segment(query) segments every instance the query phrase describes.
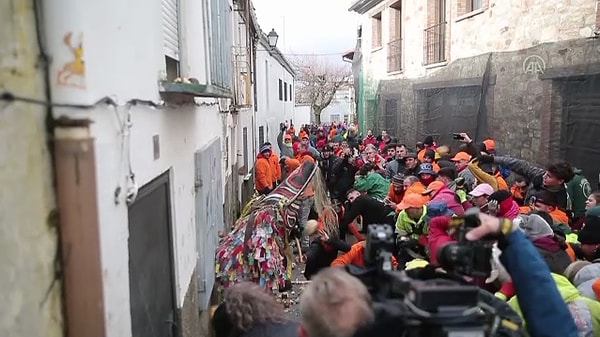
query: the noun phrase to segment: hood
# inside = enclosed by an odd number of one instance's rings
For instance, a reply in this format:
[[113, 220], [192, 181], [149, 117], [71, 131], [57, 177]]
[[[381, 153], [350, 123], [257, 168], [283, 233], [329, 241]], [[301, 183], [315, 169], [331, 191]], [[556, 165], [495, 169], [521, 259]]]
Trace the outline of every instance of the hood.
[[259, 152], [256, 157], [258, 159], [266, 159], [268, 160], [263, 154]]
[[551, 273], [552, 276], [562, 297], [565, 302], [569, 302], [575, 299], [580, 296], [579, 292], [575, 286], [565, 277], [559, 274]]
[[578, 168], [574, 167], [572, 167], [573, 171], [575, 175], [582, 175], [582, 170]]
[[555, 240], [553, 236], [546, 236], [544, 237], [539, 237], [532, 240], [532, 243], [538, 248], [553, 253], [557, 252], [561, 250], [560, 244]]
[[597, 263], [593, 263], [582, 268], [577, 273], [573, 279], [573, 283], [577, 286], [581, 285], [583, 283], [591, 280], [595, 280], [596, 278], [600, 277], [600, 264]]

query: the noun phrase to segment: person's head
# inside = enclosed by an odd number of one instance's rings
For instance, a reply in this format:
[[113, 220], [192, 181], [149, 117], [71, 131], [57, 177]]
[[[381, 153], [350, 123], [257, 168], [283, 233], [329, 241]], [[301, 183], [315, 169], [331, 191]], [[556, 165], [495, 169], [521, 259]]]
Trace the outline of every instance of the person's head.
[[243, 282], [229, 287], [224, 292], [224, 302], [218, 306], [212, 318], [212, 324], [214, 328], [216, 337], [226, 337], [231, 336], [234, 331], [241, 333], [249, 331], [255, 324], [267, 322], [284, 322], [290, 320], [281, 305], [277, 303], [273, 296], [267, 293], [264, 288], [249, 282]]
[[268, 158], [270, 157], [271, 153], [271, 146], [269, 143], [265, 143], [260, 146], [259, 150], [263, 157]]
[[407, 149], [405, 144], [398, 144], [400, 145], [396, 145], [395, 151], [395, 155], [397, 159], [401, 159], [405, 157], [407, 154]]
[[546, 168], [546, 172], [543, 176], [543, 182], [544, 186], [551, 187], [558, 186], [568, 182], [574, 177], [574, 173], [573, 169], [569, 163], [563, 162], [552, 164]]
[[331, 267], [322, 270], [312, 278], [310, 283], [303, 292], [300, 298], [300, 324], [298, 332], [299, 337], [351, 337], [360, 328], [374, 322], [375, 316], [372, 306], [371, 297], [367, 289], [360, 280], [349, 274], [342, 268]]
[[427, 185], [434, 181], [437, 176], [437, 174], [433, 169], [433, 167], [431, 163], [424, 163], [420, 164], [419, 171], [418, 175], [421, 182], [425, 185]]
[[515, 179], [514, 186], [520, 189], [521, 192], [525, 192], [527, 188], [528, 184], [528, 182], [525, 178], [521, 176], [517, 176]]
[[304, 145], [308, 146], [309, 142], [309, 140], [310, 140], [308, 135], [304, 135], [301, 140], [301, 143]]
[[549, 213], [551, 213], [557, 208], [558, 204], [557, 198], [555, 194], [549, 191], [545, 190], [541, 190], [535, 193], [534, 198], [532, 198], [532, 209], [538, 211], [543, 211]]
[[290, 145], [292, 142], [292, 136], [289, 134], [285, 134], [284, 137], [284, 143], [288, 145]]
[[434, 146], [434, 141], [433, 136], [429, 135], [427, 136], [426, 136], [423, 142], [424, 147], [427, 148]]
[[368, 161], [374, 161], [376, 157], [377, 151], [376, 147], [374, 145], [370, 144], [368, 144], [365, 148], [364, 152], [365, 156]]
[[468, 164], [471, 159], [471, 157], [468, 153], [464, 152], [458, 152], [451, 160], [455, 165], [456, 170], [459, 171], [463, 170]]
[[372, 130], [368, 130], [367, 133], [367, 137], [372, 137], [373, 135], [373, 134]]
[[406, 178], [405, 176], [403, 183], [404, 189], [407, 189], [414, 184], [419, 181], [419, 178], [415, 176], [407, 176]]
[[480, 184], [475, 187], [469, 194], [472, 202], [475, 206], [480, 207], [484, 206], [488, 201], [489, 196], [495, 192], [492, 186], [484, 183], [485, 184]]
[[412, 219], [418, 220], [423, 214], [424, 210], [425, 200], [422, 195], [415, 193], [410, 193], [405, 195], [402, 201], [398, 206], [398, 209], [405, 211], [408, 216]]
[[393, 176], [391, 180], [391, 184], [393, 189], [396, 194], [401, 194], [404, 189], [404, 175], [400, 174], [397, 174]]
[[396, 150], [395, 146], [389, 146], [387, 149], [387, 156], [390, 158], [394, 158], [396, 154]]
[[327, 145], [324, 145], [322, 149], [321, 154], [324, 159], [328, 159], [331, 155], [333, 151], [333, 148], [331, 146]]
[[354, 189], [349, 189], [346, 195], [347, 200], [351, 203], [353, 203], [361, 194], [358, 190]]
[[342, 140], [340, 144], [340, 145], [342, 149], [347, 148], [349, 147], [348, 142], [346, 140]]
[[441, 181], [447, 184], [450, 182], [455, 180], [457, 176], [457, 174], [456, 170], [452, 167], [442, 167], [438, 172], [437, 180]]
[[330, 141], [330, 144], [335, 152], [336, 151], [340, 148], [340, 143], [332, 141], [331, 143]]
[[598, 205], [600, 202], [600, 191], [593, 191], [589, 196], [586, 201], [585, 206], [586, 209], [589, 209], [593, 207]]
[[298, 149], [299, 153], [304, 153], [308, 152], [309, 148], [309, 147], [308, 143], [303, 141], [299, 143]]
[[419, 163], [419, 162], [415, 153], [407, 153], [405, 157], [405, 167], [411, 170], [415, 169]]
[[435, 151], [432, 149], [426, 149], [424, 155], [424, 162], [429, 163], [433, 163], [435, 159]]
[[581, 249], [586, 259], [593, 260], [600, 257], [600, 206], [594, 206], [586, 211], [583, 228], [578, 232], [578, 240], [581, 245]]

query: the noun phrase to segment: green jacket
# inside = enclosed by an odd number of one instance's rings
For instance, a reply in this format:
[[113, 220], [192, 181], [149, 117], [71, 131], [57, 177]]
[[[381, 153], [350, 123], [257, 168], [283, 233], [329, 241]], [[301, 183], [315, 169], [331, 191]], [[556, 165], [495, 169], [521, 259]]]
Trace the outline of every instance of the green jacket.
[[582, 171], [578, 168], [574, 168], [575, 175], [573, 179], [565, 185], [572, 204], [572, 209], [574, 217], [577, 218], [585, 213], [585, 203], [592, 191], [591, 186], [588, 180], [582, 175]]
[[[570, 311], [579, 330], [580, 336], [592, 336], [592, 329], [593, 331], [593, 336], [600, 336], [600, 302], [581, 296], [576, 287], [564, 276], [552, 273], [552, 276], [563, 299], [568, 306]], [[508, 301], [508, 304], [518, 313], [522, 316], [517, 297], [515, 296]]]
[[423, 211], [420, 220], [416, 221], [410, 218], [405, 210], [402, 210], [398, 215], [396, 223], [396, 230], [399, 237], [403, 236], [407, 236], [416, 239], [418, 239], [420, 235], [428, 235], [428, 225], [425, 218], [427, 211], [427, 207], [423, 205]]
[[364, 176], [357, 176], [355, 179], [354, 188], [359, 191], [364, 192], [376, 199], [382, 200], [386, 198], [389, 190], [390, 182], [378, 173], [372, 172]]

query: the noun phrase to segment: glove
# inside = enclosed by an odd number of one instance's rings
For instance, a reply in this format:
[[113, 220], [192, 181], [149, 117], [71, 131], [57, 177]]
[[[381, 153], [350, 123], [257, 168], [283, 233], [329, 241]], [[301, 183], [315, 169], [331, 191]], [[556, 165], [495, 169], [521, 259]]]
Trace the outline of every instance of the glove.
[[455, 192], [458, 197], [461, 204], [467, 201], [467, 194], [465, 190], [461, 189], [457, 189], [456, 192]]

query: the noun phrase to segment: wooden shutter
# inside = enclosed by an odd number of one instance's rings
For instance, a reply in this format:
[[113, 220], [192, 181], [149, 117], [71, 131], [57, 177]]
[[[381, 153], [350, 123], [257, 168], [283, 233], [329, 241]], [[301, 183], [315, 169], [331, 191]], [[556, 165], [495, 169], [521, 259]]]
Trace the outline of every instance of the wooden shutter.
[[162, 0], [162, 13], [163, 31], [165, 51], [165, 55], [176, 60], [179, 60], [180, 49], [179, 42], [179, 22], [178, 18], [179, 6], [179, 0]]

